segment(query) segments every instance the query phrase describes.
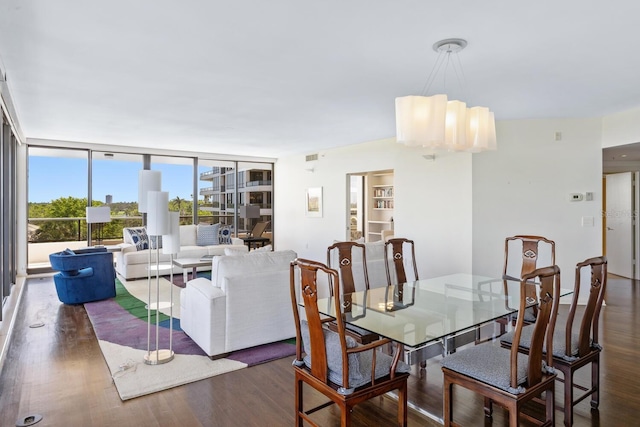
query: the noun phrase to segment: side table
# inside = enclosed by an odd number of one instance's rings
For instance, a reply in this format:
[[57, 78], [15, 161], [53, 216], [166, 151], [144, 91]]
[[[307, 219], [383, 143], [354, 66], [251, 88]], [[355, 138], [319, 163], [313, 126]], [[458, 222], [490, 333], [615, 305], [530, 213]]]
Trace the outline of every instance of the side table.
[[244, 237], [246, 238], [242, 238], [243, 242], [247, 245], [249, 251], [251, 250], [253, 245], [255, 244], [255, 247], [263, 247], [267, 243], [271, 240], [270, 239], [266, 237]]

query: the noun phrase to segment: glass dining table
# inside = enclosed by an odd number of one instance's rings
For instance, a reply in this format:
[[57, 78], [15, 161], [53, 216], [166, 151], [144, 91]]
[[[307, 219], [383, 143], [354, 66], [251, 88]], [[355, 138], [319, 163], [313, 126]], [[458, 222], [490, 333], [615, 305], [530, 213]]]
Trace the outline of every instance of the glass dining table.
[[[464, 345], [480, 341], [481, 327], [492, 326], [494, 321], [516, 313], [520, 303], [520, 281], [513, 279], [500, 279], [470, 274], [454, 274], [392, 286], [376, 288], [344, 295], [341, 300], [346, 323], [357, 326], [398, 343], [398, 351], [404, 351], [406, 361], [412, 365], [436, 356], [449, 354]], [[322, 314], [332, 317], [337, 316], [332, 298], [318, 299], [318, 308]], [[410, 406], [441, 422], [441, 417], [414, 405]], [[574, 290], [561, 288], [560, 296], [571, 294]], [[532, 306], [536, 300], [530, 299]], [[494, 338], [490, 336], [484, 340]]]

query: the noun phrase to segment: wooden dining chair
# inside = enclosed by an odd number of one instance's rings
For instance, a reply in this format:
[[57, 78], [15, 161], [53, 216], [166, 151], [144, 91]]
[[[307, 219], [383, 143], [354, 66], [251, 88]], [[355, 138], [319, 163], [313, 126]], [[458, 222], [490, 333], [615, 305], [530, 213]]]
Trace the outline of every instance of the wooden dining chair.
[[[531, 235], [516, 235], [505, 239], [503, 274], [502, 277], [504, 281], [504, 292], [508, 297], [508, 292], [507, 279], [512, 279], [519, 280], [525, 275], [540, 267], [555, 265], [555, 242], [544, 237]], [[500, 326], [500, 335], [505, 333], [509, 324], [515, 325], [516, 316], [509, 316], [496, 321]], [[525, 309], [524, 316], [525, 323], [534, 323], [537, 311], [537, 307], [535, 305]], [[530, 298], [535, 298], [535, 292], [534, 288], [529, 288], [527, 293]], [[508, 309], [514, 309], [508, 305], [508, 298], [504, 301]]]
[[[602, 256], [588, 259], [577, 264], [575, 274], [575, 284], [573, 296], [565, 328], [555, 328], [553, 340], [553, 351], [554, 367], [562, 372], [564, 378], [558, 379], [564, 383], [564, 424], [570, 427], [573, 423], [573, 406], [591, 395], [591, 407], [597, 410], [599, 403], [599, 363], [601, 348], [598, 342], [598, 332], [599, 314], [603, 303], [607, 280], [607, 258]], [[590, 290], [589, 297], [580, 320], [576, 322], [576, 315], [582, 278], [582, 269], [590, 268]], [[591, 363], [591, 384], [590, 388], [574, 383], [574, 372]], [[531, 327], [524, 327], [518, 348], [521, 352], [528, 353], [530, 346]], [[501, 344], [506, 348], [511, 348], [513, 340], [513, 333], [507, 333], [501, 339]], [[579, 397], [574, 398], [574, 391], [575, 387], [583, 392]], [[577, 334], [573, 332], [575, 324], [580, 324]]]
[[[415, 281], [419, 280], [415, 254], [415, 246], [413, 241], [405, 238], [392, 238], [385, 241], [384, 262], [387, 278], [387, 282], [388, 286], [405, 283], [409, 281]], [[413, 271], [413, 277], [408, 277], [405, 268], [405, 263], [408, 259], [405, 250], [409, 251], [410, 261]], [[396, 273], [392, 274], [391, 269]]]
[[[365, 345], [359, 345], [346, 334], [344, 318], [340, 296], [340, 282], [338, 272], [321, 263], [304, 259], [297, 259], [291, 262], [290, 273], [290, 284], [291, 300], [296, 329], [296, 357], [293, 364], [295, 376], [295, 397], [296, 425], [303, 426], [304, 422], [317, 426], [309, 415], [332, 404], [338, 405], [341, 412], [341, 426], [350, 426], [352, 408], [356, 405], [377, 396], [397, 390], [398, 398], [397, 426], [407, 426], [407, 379], [411, 368], [399, 359], [399, 351], [392, 358], [378, 349], [390, 343], [389, 339], [381, 339]], [[328, 280], [333, 289], [331, 300], [336, 310], [337, 333], [329, 330], [324, 325], [333, 319], [321, 315], [318, 306], [318, 281]], [[304, 409], [303, 388], [305, 383], [326, 396], [330, 401], [309, 409]], [[303, 305], [304, 320], [302, 319], [300, 305]], [[318, 273], [327, 276], [319, 280]]]
[[[345, 311], [351, 312], [351, 293], [358, 291], [370, 290], [366, 258], [366, 249], [365, 245], [351, 241], [346, 242], [337, 242], [327, 248], [327, 264], [329, 268], [336, 269], [339, 273], [342, 297]], [[379, 335], [353, 325], [347, 323], [345, 332], [361, 344], [366, 344], [375, 340], [379, 339]], [[332, 330], [337, 331], [337, 324], [333, 322], [328, 325]], [[356, 257], [354, 264], [354, 253]], [[354, 276], [354, 269], [356, 272]]]
[[[508, 409], [510, 427], [517, 427], [520, 417], [544, 426], [554, 426], [554, 381], [557, 375], [552, 371], [553, 359], [550, 354], [543, 358], [543, 344], [551, 350], [554, 327], [557, 315], [560, 289], [560, 269], [556, 266], [537, 269], [523, 276], [520, 282], [520, 298], [519, 311], [523, 312], [528, 305], [526, 290], [530, 280], [537, 279], [538, 313], [534, 324], [530, 326], [531, 330], [531, 344], [529, 353], [525, 355], [519, 352], [517, 346], [510, 349], [491, 343], [481, 344], [455, 353], [444, 358], [441, 363], [444, 376], [444, 426], [454, 425], [453, 385], [460, 386], [485, 396], [485, 416], [492, 416], [492, 406], [494, 402]], [[533, 400], [545, 402], [545, 420], [538, 420], [528, 414], [521, 412], [523, 405]], [[512, 340], [517, 344], [521, 342], [525, 324], [523, 316], [518, 316]], [[544, 392], [544, 400], [539, 399]]]

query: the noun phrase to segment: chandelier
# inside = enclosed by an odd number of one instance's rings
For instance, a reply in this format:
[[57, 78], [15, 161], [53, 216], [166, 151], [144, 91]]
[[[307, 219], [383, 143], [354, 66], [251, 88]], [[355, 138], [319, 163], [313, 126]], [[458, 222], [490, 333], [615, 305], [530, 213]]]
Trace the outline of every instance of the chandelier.
[[[478, 106], [469, 108], [466, 103], [458, 100], [449, 100], [445, 94], [437, 94], [430, 96], [410, 96], [398, 97], [395, 101], [397, 136], [397, 142], [412, 146], [421, 146], [436, 149], [445, 149], [451, 151], [458, 151], [477, 152], [497, 149], [496, 141], [494, 113], [485, 107]], [[422, 93], [427, 92], [441, 65], [446, 60], [447, 66], [450, 62], [451, 54], [460, 52], [468, 43], [462, 39], [446, 39], [435, 43], [432, 48], [440, 54]]]

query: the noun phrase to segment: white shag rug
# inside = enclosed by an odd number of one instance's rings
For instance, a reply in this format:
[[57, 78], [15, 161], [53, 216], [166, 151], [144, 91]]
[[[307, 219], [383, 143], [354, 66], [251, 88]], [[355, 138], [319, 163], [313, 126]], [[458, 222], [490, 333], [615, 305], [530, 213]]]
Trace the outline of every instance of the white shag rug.
[[[123, 401], [229, 372], [247, 367], [245, 363], [222, 358], [213, 361], [207, 356], [176, 354], [173, 360], [164, 364], [156, 365], [148, 365], [143, 362], [146, 351], [136, 349], [102, 340], [98, 340], [102, 352], [111, 374], [118, 393]], [[169, 302], [172, 296], [173, 302], [173, 314], [174, 318], [180, 318], [180, 289], [169, 286], [169, 281], [161, 276], [160, 281], [160, 302]], [[121, 279], [121, 283], [126, 287], [130, 294], [142, 301], [148, 301], [149, 288], [147, 279], [127, 281]], [[152, 278], [151, 297], [152, 302], [156, 301], [155, 278]], [[169, 316], [170, 310], [169, 305], [161, 303], [160, 311]]]
[[158, 365], [147, 365], [143, 361], [146, 351], [123, 346], [105, 341], [99, 340], [99, 344], [114, 381], [120, 397], [123, 401], [222, 374], [244, 368], [248, 366], [244, 363], [227, 359], [212, 360], [205, 356], [176, 354], [173, 360], [167, 363]]

